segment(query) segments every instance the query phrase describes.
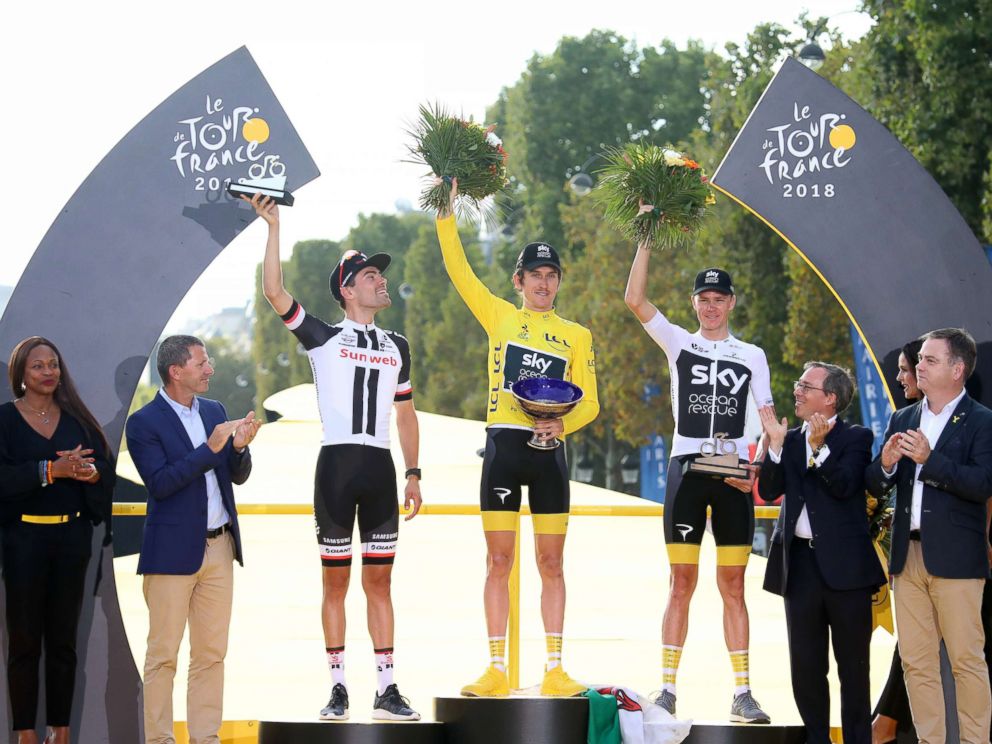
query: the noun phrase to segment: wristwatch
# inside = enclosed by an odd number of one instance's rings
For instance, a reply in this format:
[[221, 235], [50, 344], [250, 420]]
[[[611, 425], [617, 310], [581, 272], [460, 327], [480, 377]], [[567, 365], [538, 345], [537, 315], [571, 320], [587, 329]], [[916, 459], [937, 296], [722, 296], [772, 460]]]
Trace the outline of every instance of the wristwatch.
[[421, 468], [408, 468], [405, 473], [405, 477], [408, 478], [414, 476], [419, 480], [423, 479], [422, 478]]

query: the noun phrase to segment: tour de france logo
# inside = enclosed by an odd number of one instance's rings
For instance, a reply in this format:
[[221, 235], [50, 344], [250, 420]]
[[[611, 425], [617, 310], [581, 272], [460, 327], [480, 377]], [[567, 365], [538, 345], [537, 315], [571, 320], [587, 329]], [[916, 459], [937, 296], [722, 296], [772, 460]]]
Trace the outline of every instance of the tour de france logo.
[[841, 113], [815, 113], [810, 106], [794, 102], [791, 119], [783, 124], [766, 128], [767, 135], [762, 145], [764, 156], [759, 166], [770, 184], [781, 189], [782, 198], [834, 198], [840, 187], [838, 176], [840, 171], [852, 162], [857, 136], [853, 127], [846, 120], [848, 115]]
[[271, 137], [270, 124], [260, 114], [260, 108], [252, 106], [230, 106], [221, 98], [207, 95], [203, 111], [198, 114], [177, 122], [178, 126], [173, 138], [174, 151], [169, 159], [174, 163], [180, 178], [192, 182], [194, 190], [206, 192], [209, 200], [215, 200], [222, 197], [230, 199], [225, 187], [234, 179], [241, 180], [285, 176], [286, 168], [279, 155], [272, 152], [265, 146]]

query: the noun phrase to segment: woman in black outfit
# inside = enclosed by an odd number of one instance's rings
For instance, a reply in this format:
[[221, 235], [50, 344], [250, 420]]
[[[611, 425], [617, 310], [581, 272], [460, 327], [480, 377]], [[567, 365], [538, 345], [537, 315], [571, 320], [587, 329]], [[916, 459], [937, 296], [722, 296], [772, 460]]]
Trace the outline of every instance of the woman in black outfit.
[[[873, 744], [884, 744], [896, 740], [898, 731], [915, 736], [899, 650], [896, 645], [888, 678], [876, 706], [872, 728], [872, 736]], [[898, 361], [898, 369], [897, 382], [902, 386], [907, 405], [914, 403], [923, 397], [917, 385], [915, 367], [923, 341], [917, 339], [903, 346]], [[894, 492], [889, 503], [894, 503]]]
[[38, 336], [23, 339], [12, 352], [8, 372], [15, 401], [0, 405], [0, 520], [8, 638], [7, 672], [14, 731], [18, 732], [18, 744], [38, 744], [35, 731], [41, 650], [44, 646], [48, 742], [68, 744], [76, 668], [76, 637], [90, 552], [93, 525], [109, 519], [115, 475], [109, 447], [97, 421], [82, 402], [54, 343]]

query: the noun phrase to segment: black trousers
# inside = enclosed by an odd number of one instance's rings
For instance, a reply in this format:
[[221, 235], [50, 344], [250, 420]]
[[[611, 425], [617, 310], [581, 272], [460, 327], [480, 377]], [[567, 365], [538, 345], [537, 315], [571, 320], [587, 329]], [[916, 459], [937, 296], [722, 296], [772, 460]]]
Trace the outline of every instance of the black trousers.
[[6, 592], [6, 618], [8, 634], [8, 657], [7, 674], [14, 731], [34, 729], [38, 704], [40, 657], [44, 647], [47, 726], [69, 726], [76, 673], [76, 638], [83, 597], [86, 572], [91, 550], [92, 526], [86, 518], [77, 518], [65, 524], [32, 524], [19, 521], [3, 527], [3, 576]]
[[842, 733], [845, 744], [871, 744], [869, 649], [871, 634], [871, 592], [869, 588], [841, 591], [830, 589], [822, 579], [814, 554], [807, 541], [795, 538], [790, 545], [788, 586], [785, 596], [785, 603], [793, 692], [798, 710], [805, 725], [808, 744], [829, 744], [830, 718], [829, 687], [827, 677], [829, 666], [829, 644], [831, 639], [840, 681]]

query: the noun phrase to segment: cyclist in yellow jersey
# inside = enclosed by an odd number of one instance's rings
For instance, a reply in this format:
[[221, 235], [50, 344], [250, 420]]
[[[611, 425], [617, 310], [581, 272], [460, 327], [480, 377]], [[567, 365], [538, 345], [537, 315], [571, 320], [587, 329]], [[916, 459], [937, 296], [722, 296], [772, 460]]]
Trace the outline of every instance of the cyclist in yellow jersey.
[[[566, 436], [594, 420], [599, 411], [592, 337], [587, 328], [558, 316], [553, 308], [563, 273], [556, 250], [545, 243], [529, 243], [521, 252], [512, 281], [523, 300], [520, 308], [492, 294], [471, 270], [459, 238], [452, 207], [438, 216], [437, 230], [446, 270], [460, 296], [486, 331], [489, 340], [488, 385], [486, 390], [487, 434], [480, 498], [488, 555], [484, 600], [490, 644], [490, 665], [478, 681], [463, 688], [462, 695], [492, 697], [509, 695], [504, 655], [509, 603], [508, 578], [514, 559], [514, 545], [521, 502], [521, 487], [526, 485], [533, 519], [537, 565], [542, 581], [541, 609], [546, 633], [548, 658], [540, 692], [544, 695], [574, 696], [587, 688], [571, 679], [560, 666], [565, 597], [562, 563], [569, 504], [569, 482], [564, 447], [540, 451], [525, 444], [535, 430], [542, 439]], [[584, 391], [583, 400], [563, 418], [535, 421], [518, 409], [509, 388], [514, 382], [527, 377], [550, 377], [571, 381]], [[451, 205], [457, 194], [457, 178], [452, 183]]]

